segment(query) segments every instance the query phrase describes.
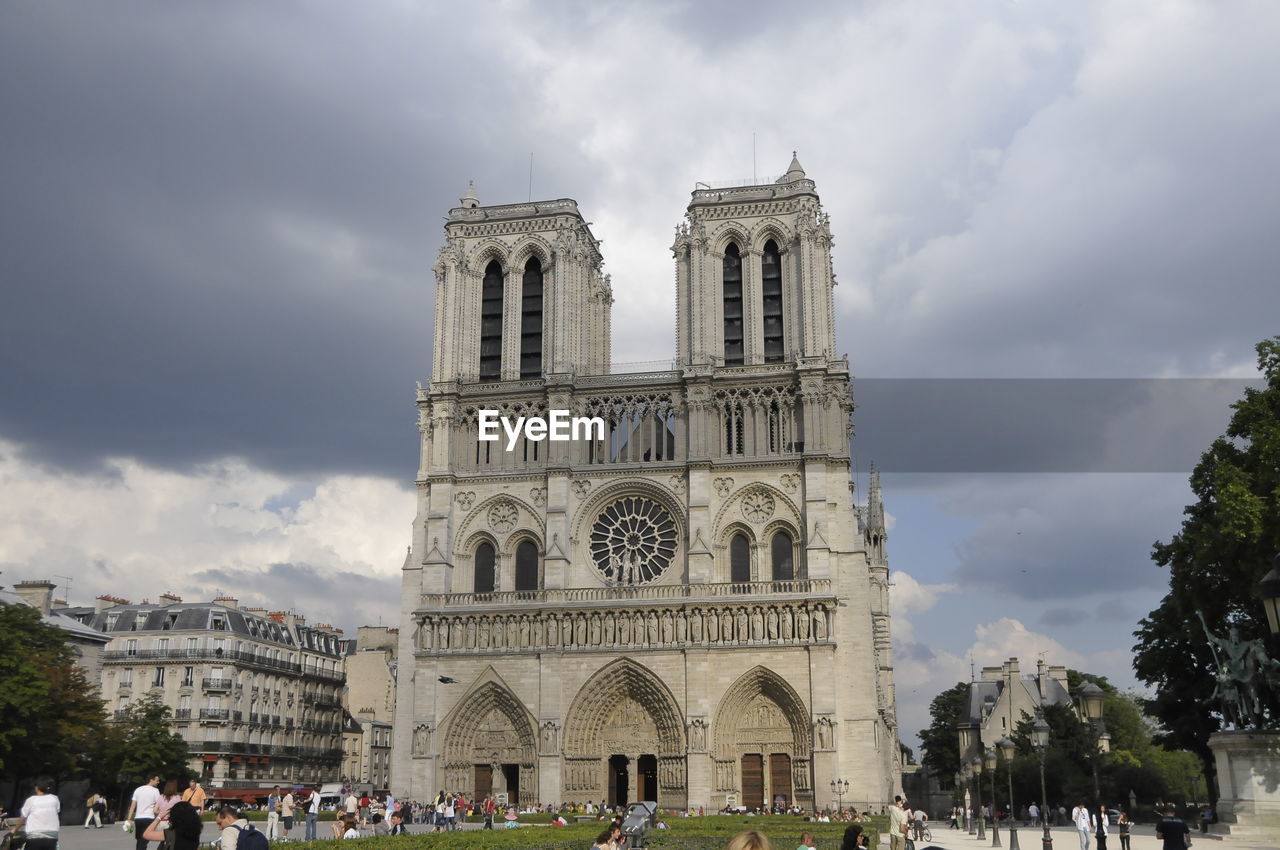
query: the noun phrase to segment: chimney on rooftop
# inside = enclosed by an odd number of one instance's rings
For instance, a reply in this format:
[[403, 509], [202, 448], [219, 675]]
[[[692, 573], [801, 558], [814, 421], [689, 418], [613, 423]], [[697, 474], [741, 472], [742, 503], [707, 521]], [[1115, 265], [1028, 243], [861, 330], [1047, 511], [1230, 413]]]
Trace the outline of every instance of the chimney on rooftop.
[[161, 601], [160, 605], [165, 606], [183, 602], [181, 597], [171, 592], [166, 592], [159, 597]]
[[13, 587], [13, 591], [29, 604], [40, 610], [42, 616], [48, 616], [51, 610], [53, 592], [55, 585], [47, 580], [28, 580], [19, 582]]
[[213, 603], [230, 609], [239, 610], [238, 598], [224, 595], [214, 598]]

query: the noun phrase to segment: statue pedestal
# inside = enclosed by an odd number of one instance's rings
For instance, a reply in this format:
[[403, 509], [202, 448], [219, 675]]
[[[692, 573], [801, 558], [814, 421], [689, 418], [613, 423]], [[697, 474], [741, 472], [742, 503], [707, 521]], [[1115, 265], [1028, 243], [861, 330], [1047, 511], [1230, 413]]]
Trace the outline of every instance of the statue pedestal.
[[1217, 806], [1218, 822], [1210, 827], [1211, 832], [1226, 837], [1250, 840], [1261, 839], [1274, 840], [1280, 833], [1280, 731], [1241, 730], [1217, 732], [1210, 736], [1209, 745], [1214, 754], [1220, 795]]

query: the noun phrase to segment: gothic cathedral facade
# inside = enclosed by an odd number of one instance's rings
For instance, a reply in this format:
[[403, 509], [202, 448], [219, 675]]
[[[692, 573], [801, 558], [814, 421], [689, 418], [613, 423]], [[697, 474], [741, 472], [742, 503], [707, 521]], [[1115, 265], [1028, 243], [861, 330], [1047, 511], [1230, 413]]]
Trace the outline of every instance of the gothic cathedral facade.
[[[875, 476], [865, 506], [854, 503], [850, 456], [852, 403], [847, 359], [836, 355], [830, 230], [813, 183], [794, 158], [786, 175], [769, 184], [695, 191], [674, 241], [676, 357], [671, 370], [615, 373], [610, 368], [611, 287], [595, 237], [572, 199], [484, 207], [471, 189], [448, 216], [438, 263], [432, 379], [417, 395], [421, 441], [417, 514], [403, 578], [393, 789], [400, 798], [429, 799], [443, 788], [477, 799], [490, 792], [518, 804], [654, 799], [664, 808], [834, 804], [833, 779], [849, 780], [843, 803], [876, 808], [900, 788], [883, 509]], [[602, 420], [605, 427], [574, 441], [478, 441], [481, 410], [516, 418], [560, 410]]]

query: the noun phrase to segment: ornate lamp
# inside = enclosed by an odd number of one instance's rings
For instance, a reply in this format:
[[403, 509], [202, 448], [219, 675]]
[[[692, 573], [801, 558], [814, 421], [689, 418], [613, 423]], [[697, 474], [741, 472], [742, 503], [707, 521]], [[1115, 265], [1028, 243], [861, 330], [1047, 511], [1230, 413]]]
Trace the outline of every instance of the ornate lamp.
[[1048, 802], [1045, 781], [1045, 762], [1050, 736], [1050, 728], [1043, 715], [1038, 711], [1031, 730], [1032, 743], [1039, 761], [1042, 793], [1042, 804], [1041, 811], [1043, 828], [1042, 843], [1043, 850], [1053, 850], [1052, 838], [1049, 830], [1048, 813]]
[[984, 766], [982, 757], [975, 754], [970, 763], [973, 771], [974, 779], [974, 784], [977, 790], [976, 810], [977, 832], [976, 836], [978, 840], [985, 840], [985, 820], [982, 814], [982, 789], [981, 776]]
[[1020, 850], [1017, 837], [1016, 822], [1014, 815], [1015, 810], [1012, 789], [1012, 762], [1016, 749], [1016, 744], [1006, 736], [996, 743], [1005, 761], [1008, 779], [1008, 804], [1009, 820], [1008, 829], [1010, 850]]
[[984, 754], [984, 766], [991, 778], [991, 801], [992, 823], [992, 846], [997, 847], [1001, 846], [999, 835], [996, 799], [996, 769], [998, 765], [998, 758], [995, 748], [988, 748]]

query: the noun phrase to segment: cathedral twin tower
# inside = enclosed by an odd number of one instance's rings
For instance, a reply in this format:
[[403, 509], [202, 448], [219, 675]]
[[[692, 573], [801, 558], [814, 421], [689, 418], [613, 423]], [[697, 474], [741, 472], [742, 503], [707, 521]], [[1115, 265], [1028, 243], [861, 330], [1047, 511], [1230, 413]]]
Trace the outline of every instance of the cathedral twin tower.
[[[695, 191], [675, 238], [677, 357], [672, 371], [615, 374], [610, 371], [611, 290], [597, 242], [572, 199], [482, 207], [471, 189], [449, 213], [438, 263], [432, 379], [417, 392], [421, 453], [412, 548], [404, 566], [393, 787], [398, 796], [427, 800], [442, 788], [476, 798], [492, 793], [517, 804], [654, 799], [664, 808], [832, 804], [831, 780], [848, 779], [845, 803], [879, 807], [899, 787], [899, 756], [892, 666], [883, 508], [874, 477], [867, 506], [854, 505], [850, 484], [851, 401], [847, 361], [835, 354], [830, 231], [813, 183], [794, 158], [787, 173], [772, 184]], [[553, 441], [524, 433], [508, 442], [478, 440], [482, 410], [514, 420], [562, 411], [604, 422], [588, 439]]]

